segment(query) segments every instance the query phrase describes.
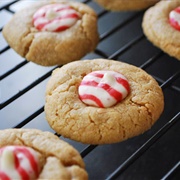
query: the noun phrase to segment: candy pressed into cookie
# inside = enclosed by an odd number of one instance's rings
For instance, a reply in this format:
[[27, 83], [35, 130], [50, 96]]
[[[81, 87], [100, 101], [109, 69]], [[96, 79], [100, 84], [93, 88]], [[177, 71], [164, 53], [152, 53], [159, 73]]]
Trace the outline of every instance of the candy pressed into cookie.
[[96, 14], [93, 9], [86, 5], [82, 3], [72, 1], [60, 0], [55, 0], [53, 1], [47, 0], [44, 1], [34, 2], [34, 4], [16, 13], [10, 21], [5, 26], [3, 30], [3, 34], [5, 38], [11, 47], [19, 54], [24, 57], [28, 60], [44, 66], [61, 65], [81, 58], [89, 52], [94, 50], [98, 42], [99, 38], [97, 26], [97, 18]]
[[95, 0], [95, 1], [106, 9], [108, 10], [115, 11], [126, 11], [141, 10], [147, 8], [152, 5], [158, 2], [160, 0]]
[[154, 6], [147, 10], [144, 16], [142, 25], [144, 33], [147, 37], [154, 45], [158, 47], [171, 56], [172, 56], [180, 60], [180, 1], [161, 1]]
[[131, 65], [117, 61], [102, 59], [95, 59], [93, 60], [85, 60], [72, 62], [54, 70], [52, 76], [47, 84], [45, 110], [47, 120], [51, 127], [58, 133], [64, 136], [83, 143], [94, 144], [103, 144], [120, 142], [134, 136], [141, 134], [150, 128], [155, 123], [162, 113], [164, 106], [164, 100], [162, 90], [156, 81], [149, 75], [141, 69]]
[[73, 179], [77, 179], [81, 180], [88, 179], [88, 176], [84, 168], [84, 162], [79, 154], [74, 148], [51, 133], [33, 129], [8, 129], [4, 130], [0, 130], [0, 179], [3, 180], [19, 179], [23, 180], [48, 179], [46, 180], [59, 179], [66, 179], [68, 180]]

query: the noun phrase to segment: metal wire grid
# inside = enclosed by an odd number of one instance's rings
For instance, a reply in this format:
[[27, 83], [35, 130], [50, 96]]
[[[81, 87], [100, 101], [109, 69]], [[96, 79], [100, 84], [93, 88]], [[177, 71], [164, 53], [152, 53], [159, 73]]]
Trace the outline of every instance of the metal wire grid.
[[[180, 118], [180, 113], [179, 111], [174, 114], [174, 117], [173, 117], [157, 130], [157, 132], [153, 135], [144, 143], [130, 156], [105, 178], [107, 179], [116, 179], [120, 178], [122, 173], [138, 159], [157, 141], [169, 130], [176, 124]], [[124, 53], [135, 46], [136, 44], [141, 43], [141, 41], [145, 39], [144, 35], [142, 33], [133, 39], [132, 39], [120, 48], [109, 55], [97, 47], [94, 53], [98, 57], [110, 59], [118, 59]], [[54, 69], [58, 67], [54, 67], [46, 73], [36, 80], [17, 93], [0, 104], [0, 109], [4, 108], [33, 88], [49, 77]], [[180, 87], [177, 81], [180, 76], [180, 70], [174, 72], [171, 76], [164, 80], [157, 76], [153, 76], [161, 85], [163, 91], [168, 88], [172, 89], [180, 95]], [[112, 29], [101, 34], [100, 35], [100, 43], [109, 37], [114, 33], [128, 24], [138, 17], [143, 15], [143, 12], [135, 12], [124, 21], [122, 23], [118, 24]], [[10, 128], [21, 128], [30, 122], [44, 111], [44, 106], [42, 106], [29, 116], [22, 120], [17, 124]], [[152, 57], [148, 59], [139, 66], [140, 68], [145, 69], [154, 63], [165, 54], [161, 51], [156, 52], [158, 53], [152, 55]], [[11, 75], [29, 62], [25, 60], [5, 72], [0, 76], [0, 81]], [[180, 166], [180, 162], [177, 158], [177, 163], [163, 175], [162, 179], [168, 179], [172, 177], [176, 177], [176, 174], [179, 170]], [[80, 153], [83, 158], [84, 158], [94, 150], [98, 145], [87, 145]], [[0, 7], [0, 11], [5, 10], [11, 13], [14, 13], [9, 7], [19, 1], [14, 1], [10, 0], [12, 1], [6, 3]], [[101, 9], [98, 13], [98, 18], [101, 18], [110, 12]], [[0, 54], [2, 54], [11, 48], [7, 46], [0, 50]], [[92, 1], [88, 0], [80, 1], [88, 4]], [[3, 30], [0, 28], [0, 32]], [[59, 137], [61, 136], [55, 133]]]

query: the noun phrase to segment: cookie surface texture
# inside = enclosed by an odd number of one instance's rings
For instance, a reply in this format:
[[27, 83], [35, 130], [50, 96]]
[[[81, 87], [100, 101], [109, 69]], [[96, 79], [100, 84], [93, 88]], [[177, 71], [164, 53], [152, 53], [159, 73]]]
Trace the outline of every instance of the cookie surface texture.
[[[106, 144], [119, 142], [142, 133], [149, 129], [157, 120], [162, 112], [164, 107], [164, 100], [162, 90], [154, 79], [143, 70], [134, 66], [124, 63], [111, 60], [99, 59], [90, 60], [75, 61], [55, 70], [54, 71], [47, 85], [46, 94], [46, 99], [45, 108], [46, 118], [50, 125], [55, 131], [64, 136], [72, 139], [78, 141], [89, 144]], [[125, 99], [111, 107], [105, 108], [95, 107], [87, 105], [80, 100], [78, 92], [79, 86], [86, 75], [94, 71], [103, 71], [114, 71], [123, 75], [127, 78], [130, 86], [130, 92]]]
[[170, 14], [171, 12], [180, 6], [180, 1], [161, 1], [154, 6], [147, 10], [144, 16], [142, 25], [144, 33], [147, 37], [154, 45], [158, 47], [166, 53], [180, 60], [180, 31], [171, 25]]
[[[84, 168], [84, 163], [81, 157], [77, 151], [73, 147], [67, 143], [61, 140], [56, 136], [49, 132], [43, 132], [39, 130], [31, 129], [8, 129], [4, 130], [0, 130], [0, 161], [2, 166], [0, 168], [0, 173], [1, 177], [5, 177], [6, 174], [11, 177], [18, 177], [20, 174], [22, 179], [34, 179], [34, 177], [30, 178], [27, 178], [26, 173], [23, 168], [27, 169], [28, 165], [27, 160], [33, 155], [38, 159], [39, 169], [39, 173], [36, 179], [50, 179], [48, 180], [55, 179], [79, 179], [81, 180], [88, 179], [88, 176]], [[11, 152], [15, 153], [13, 154], [19, 153], [20, 163], [22, 162], [23, 165], [19, 171], [18, 168], [16, 172], [13, 171], [12, 157]], [[11, 165], [11, 171], [5, 167], [10, 167]], [[15, 168], [17, 168], [17, 159]], [[32, 176], [32, 171], [30, 172], [31, 176]], [[33, 164], [31, 161], [31, 165]]]
[[126, 11], [141, 10], [146, 8], [158, 2], [158, 0], [95, 0], [97, 3], [103, 7], [108, 10], [115, 11]]
[[85, 55], [89, 52], [94, 50], [98, 42], [99, 38], [97, 26], [97, 16], [93, 9], [86, 5], [82, 3], [62, 0], [57, 0], [53, 1], [47, 0], [46, 1], [36, 2], [32, 5], [16, 13], [8, 23], [4, 26], [3, 30], [3, 34], [6, 40], [13, 49], [19, 54], [24, 57], [28, 60], [41, 65], [45, 66], [60, 65], [65, 64], [72, 61], [81, 59]]

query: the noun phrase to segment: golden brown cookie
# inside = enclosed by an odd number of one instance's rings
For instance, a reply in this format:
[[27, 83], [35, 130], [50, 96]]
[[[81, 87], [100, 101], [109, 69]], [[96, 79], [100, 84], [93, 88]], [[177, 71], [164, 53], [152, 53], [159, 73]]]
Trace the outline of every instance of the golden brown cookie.
[[95, 0], [95, 1], [106, 9], [108, 10], [117, 11], [126, 11], [141, 10], [146, 8], [154, 4], [160, 0]]
[[50, 179], [48, 180], [57, 179], [88, 179], [88, 176], [84, 168], [84, 162], [79, 154], [74, 148], [51, 133], [33, 129], [7, 129], [0, 131], [0, 160], [1, 164], [0, 169], [0, 177], [7, 177], [11, 179], [21, 179], [23, 176], [23, 179]]
[[5, 26], [3, 30], [3, 34], [5, 38], [11, 47], [19, 54], [24, 57], [28, 60], [44, 66], [58, 65], [77, 60], [81, 58], [89, 52], [94, 50], [98, 42], [99, 38], [97, 27], [97, 17], [95, 13], [91, 8], [86, 5], [82, 3], [63, 0], [56, 0], [52, 1], [48, 0], [44, 0], [46, 1], [37, 2], [30, 6], [16, 13], [10, 21]]
[[180, 1], [161, 1], [154, 6], [147, 10], [144, 16], [142, 25], [144, 33], [151, 42], [156, 46], [160, 48], [165, 52], [174, 57], [180, 60], [180, 32], [177, 28], [178, 24], [179, 23], [175, 21], [179, 19], [178, 16], [178, 9], [177, 9], [180, 5]]
[[[114, 143], [122, 141], [134, 136], [141, 134], [150, 128], [155, 123], [162, 113], [164, 106], [164, 100], [162, 91], [157, 82], [143, 70], [134, 66], [121, 62], [111, 60], [99, 59], [92, 60], [88, 60], [72, 62], [62, 67], [55, 70], [54, 71], [47, 85], [46, 94], [45, 112], [47, 120], [52, 128], [58, 133], [64, 136], [80, 142], [91, 144], [99, 144]], [[119, 100], [109, 107], [98, 107], [95, 105], [88, 105], [82, 101], [81, 96], [84, 97], [81, 93], [80, 86], [84, 86], [87, 88], [82, 91], [89, 93], [86, 97], [98, 100], [103, 101], [100, 106], [106, 104], [103, 100], [110, 102], [112, 97], [104, 98], [108, 93]], [[111, 75], [118, 73], [116, 79]], [[116, 83], [117, 78], [121, 84]], [[96, 97], [91, 94], [92, 92], [96, 94]], [[121, 92], [117, 92], [119, 86]], [[103, 76], [103, 72], [107, 72]], [[98, 86], [102, 88], [98, 88], [94, 90]], [[119, 95], [124, 96], [119, 98]], [[91, 79], [92, 75], [94, 79]]]

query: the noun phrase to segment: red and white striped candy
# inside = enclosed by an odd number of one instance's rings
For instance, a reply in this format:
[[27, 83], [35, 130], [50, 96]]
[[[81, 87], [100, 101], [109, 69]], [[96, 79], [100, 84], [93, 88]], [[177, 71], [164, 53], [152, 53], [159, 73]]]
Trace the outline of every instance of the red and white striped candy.
[[34, 13], [33, 20], [34, 26], [40, 31], [46, 31], [55, 32], [59, 32], [67, 29], [74, 25], [81, 16], [77, 11], [68, 5], [64, 4], [52, 4], [41, 7], [35, 14]]
[[0, 179], [3, 180], [15, 180], [13, 179], [20, 180], [30, 180], [37, 179], [39, 175], [39, 169], [37, 156], [35, 151], [31, 148], [26, 147], [22, 146], [7, 146], [0, 149]]
[[175, 8], [177, 9], [172, 10], [169, 14], [169, 21], [172, 27], [176, 28], [175, 29], [180, 31], [180, 7]]
[[121, 74], [113, 71], [94, 71], [85, 76], [82, 81], [80, 85], [78, 90], [80, 99], [86, 104], [103, 108], [104, 107], [110, 107], [114, 105], [122, 100], [127, 96], [130, 91], [130, 87], [128, 82], [126, 78]]

